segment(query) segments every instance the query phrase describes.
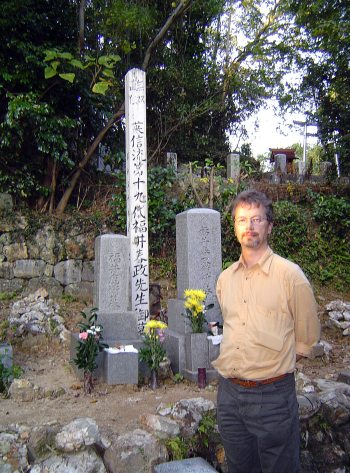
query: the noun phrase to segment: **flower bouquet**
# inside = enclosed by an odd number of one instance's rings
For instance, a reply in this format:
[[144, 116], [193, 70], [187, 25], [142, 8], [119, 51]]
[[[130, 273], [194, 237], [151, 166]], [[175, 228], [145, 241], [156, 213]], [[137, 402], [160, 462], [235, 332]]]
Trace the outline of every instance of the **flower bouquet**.
[[76, 351], [76, 356], [73, 362], [78, 368], [83, 370], [84, 374], [84, 392], [90, 394], [93, 389], [93, 380], [92, 376], [93, 372], [97, 367], [96, 359], [99, 352], [108, 347], [108, 345], [102, 342], [103, 338], [102, 335], [103, 329], [102, 325], [96, 325], [97, 317], [97, 308], [92, 308], [88, 316], [84, 311], [81, 314], [85, 321], [78, 324], [80, 329], [78, 345]]
[[139, 352], [140, 360], [146, 362], [151, 371], [151, 385], [152, 389], [156, 389], [157, 385], [157, 375], [160, 363], [163, 361], [166, 356], [166, 351], [163, 344], [165, 338], [164, 331], [167, 327], [165, 323], [155, 320], [150, 320], [145, 324], [143, 337], [144, 347], [140, 348]]
[[184, 292], [185, 301], [184, 304], [185, 312], [184, 316], [188, 318], [191, 324], [193, 334], [194, 333], [203, 333], [204, 329], [203, 327], [206, 320], [205, 316], [206, 310], [211, 308], [214, 304], [205, 305], [206, 295], [205, 291], [196, 289], [186, 289]]

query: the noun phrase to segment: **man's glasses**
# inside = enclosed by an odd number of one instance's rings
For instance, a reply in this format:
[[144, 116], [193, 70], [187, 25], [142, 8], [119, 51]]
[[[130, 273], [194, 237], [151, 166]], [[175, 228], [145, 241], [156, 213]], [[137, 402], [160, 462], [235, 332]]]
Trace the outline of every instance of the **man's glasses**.
[[249, 218], [244, 217], [240, 217], [236, 219], [235, 218], [235, 223], [239, 226], [246, 226], [248, 222], [249, 223], [255, 225], [259, 225], [264, 221], [268, 219], [258, 216], [255, 217]]

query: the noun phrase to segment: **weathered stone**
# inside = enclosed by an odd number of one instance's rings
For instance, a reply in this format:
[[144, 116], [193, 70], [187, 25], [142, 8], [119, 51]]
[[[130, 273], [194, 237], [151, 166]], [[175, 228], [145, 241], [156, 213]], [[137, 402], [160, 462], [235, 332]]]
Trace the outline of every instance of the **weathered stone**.
[[202, 458], [198, 457], [196, 458], [192, 458], [164, 463], [156, 466], [154, 469], [154, 473], [214, 473], [218, 470], [215, 469], [206, 461]]
[[63, 288], [59, 282], [55, 278], [43, 276], [39, 278], [34, 278], [29, 280], [28, 285], [26, 289], [23, 293], [23, 295], [27, 295], [35, 292], [41, 288], [45, 288], [51, 298], [60, 298], [63, 292]]
[[62, 428], [62, 430], [56, 434], [55, 441], [55, 447], [59, 450], [67, 453], [72, 452], [76, 452], [88, 446], [102, 446], [101, 437], [98, 426], [95, 420], [90, 418], [78, 418]]
[[106, 469], [101, 458], [100, 458], [93, 448], [89, 448], [81, 452], [71, 455], [66, 454], [61, 456], [55, 455], [48, 458], [42, 462], [33, 466], [30, 471], [34, 473], [107, 473]]
[[85, 281], [94, 282], [94, 265], [95, 265], [94, 261], [83, 261], [82, 274], [82, 281]]
[[39, 399], [43, 397], [42, 389], [40, 388], [29, 381], [29, 380], [21, 378], [22, 379], [14, 379], [9, 389], [10, 398], [24, 402], [30, 402], [36, 399]]
[[66, 254], [68, 259], [75, 259], [75, 260], [79, 259], [83, 260], [84, 259], [91, 260], [94, 256], [94, 235], [84, 234], [76, 235], [67, 238], [64, 243]]
[[50, 278], [54, 275], [53, 274], [54, 266], [51, 264], [46, 264], [46, 266], [44, 272], [44, 276]]
[[22, 291], [23, 288], [25, 284], [23, 279], [0, 279], [0, 292], [5, 293], [18, 292]]
[[190, 437], [194, 435], [202, 418], [204, 414], [211, 411], [215, 413], [215, 404], [211, 401], [200, 397], [196, 398], [182, 400], [174, 404], [173, 409], [172, 407], [171, 417], [181, 423], [180, 427], [181, 435], [185, 437]]
[[140, 421], [141, 425], [158, 437], [164, 439], [172, 437], [175, 437], [180, 434], [180, 428], [176, 421], [159, 415], [148, 414], [140, 415]]
[[0, 221], [0, 232], [8, 232], [16, 230], [22, 230], [26, 228], [28, 224], [27, 219], [23, 216], [15, 214], [12, 218], [11, 216], [11, 221], [1, 218]]
[[120, 436], [114, 441], [110, 448], [105, 451], [104, 460], [107, 469], [112, 472], [125, 473], [137, 472], [138, 473], [145, 473], [152, 472], [155, 465], [168, 461], [168, 454], [165, 446], [153, 436], [149, 433], [140, 429], [135, 430]]
[[62, 244], [59, 236], [51, 225], [45, 225], [43, 228], [39, 229], [34, 238], [28, 241], [28, 249], [30, 258], [35, 259], [39, 258], [50, 264], [54, 264], [61, 259], [63, 259], [64, 253]]
[[315, 387], [307, 376], [301, 372], [296, 373], [296, 388], [298, 393], [310, 393], [315, 391]]
[[53, 449], [55, 445], [54, 441], [56, 435], [60, 429], [60, 427], [57, 423], [56, 425], [51, 425], [35, 426], [31, 431], [28, 443], [28, 450], [31, 456], [35, 461], [46, 458], [52, 454]]
[[343, 370], [345, 371], [341, 371], [338, 375], [337, 381], [343, 383], [349, 384], [350, 386], [350, 370]]
[[5, 262], [0, 262], [0, 278], [3, 279], [13, 279], [14, 275], [13, 268], [13, 263]]
[[93, 299], [93, 283], [91, 282], [86, 281], [82, 281], [74, 284], [68, 284], [64, 289], [64, 293], [73, 296], [91, 303]]
[[18, 433], [0, 432], [0, 469], [1, 473], [8, 473], [24, 471], [28, 471], [29, 465], [27, 458], [27, 447], [20, 441]]
[[8, 245], [4, 245], [4, 247], [3, 252], [6, 257], [8, 262], [14, 262], [20, 259], [26, 259], [28, 258], [28, 254], [27, 245], [24, 243], [15, 243]]
[[17, 278], [29, 279], [37, 277], [41, 277], [44, 273], [46, 265], [45, 261], [39, 260], [22, 260], [18, 259], [15, 263], [13, 269], [14, 276]]
[[298, 395], [297, 398], [299, 409], [299, 415], [300, 419], [308, 419], [319, 411], [321, 406], [321, 402], [316, 394], [304, 394], [302, 395]]
[[62, 285], [67, 286], [65, 285], [81, 282], [82, 265], [82, 261], [78, 260], [74, 260], [70, 259], [72, 260], [63, 261], [55, 265], [54, 270], [55, 277]]

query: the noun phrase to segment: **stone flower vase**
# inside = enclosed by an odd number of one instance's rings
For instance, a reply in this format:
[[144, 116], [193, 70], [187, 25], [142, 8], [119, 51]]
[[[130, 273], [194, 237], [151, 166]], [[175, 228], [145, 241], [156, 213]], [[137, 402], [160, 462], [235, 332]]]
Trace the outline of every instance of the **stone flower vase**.
[[158, 381], [158, 372], [156, 369], [152, 369], [151, 371], [150, 380], [150, 386], [152, 390], [156, 390], [159, 386]]

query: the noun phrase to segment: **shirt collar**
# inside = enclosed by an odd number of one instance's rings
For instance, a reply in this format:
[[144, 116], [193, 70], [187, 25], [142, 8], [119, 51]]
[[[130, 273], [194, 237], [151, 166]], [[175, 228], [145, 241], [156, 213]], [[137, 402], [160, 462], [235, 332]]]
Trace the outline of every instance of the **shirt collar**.
[[[269, 246], [266, 251], [257, 263], [257, 264], [265, 274], [268, 274], [271, 266], [273, 253], [272, 249]], [[242, 255], [241, 254], [239, 260], [232, 264], [232, 271], [235, 272], [241, 267], [246, 267], [242, 257]]]

